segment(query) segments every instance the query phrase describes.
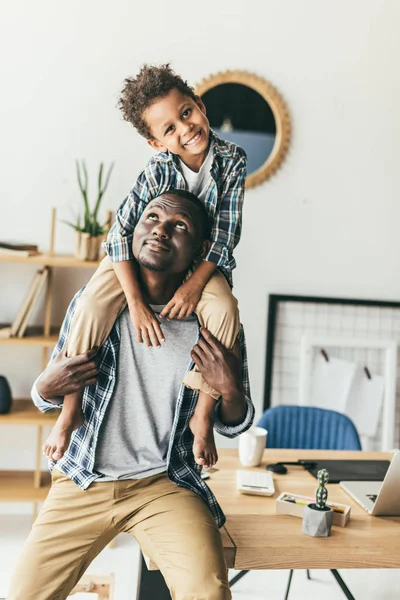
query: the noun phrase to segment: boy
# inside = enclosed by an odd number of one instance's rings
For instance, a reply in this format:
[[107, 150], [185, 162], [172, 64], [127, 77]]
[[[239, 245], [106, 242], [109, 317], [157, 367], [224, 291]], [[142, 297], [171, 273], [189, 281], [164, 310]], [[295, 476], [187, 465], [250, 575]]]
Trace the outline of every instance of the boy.
[[[203, 201], [212, 222], [211, 246], [203, 261], [195, 266], [191, 273], [159, 315], [161, 319], [185, 318], [195, 312], [201, 324], [211, 331], [226, 347], [233, 348], [240, 325], [237, 302], [231, 292], [232, 273], [235, 263], [232, 253], [240, 239], [243, 201], [246, 172], [246, 154], [241, 148], [219, 139], [210, 128], [204, 105], [193, 89], [167, 65], [158, 66], [144, 65], [135, 79], [126, 79], [119, 103], [124, 119], [130, 122], [157, 152], [140, 175], [131, 191], [117, 212], [116, 220], [108, 235], [105, 245], [108, 256], [102, 262], [78, 302], [66, 350], [69, 357], [104, 343], [116, 319], [127, 304], [139, 341], [158, 348], [165, 341], [160, 323], [140, 290], [132, 250], [132, 233], [148, 202], [171, 188], [189, 190]], [[193, 454], [197, 464], [207, 466], [215, 464], [217, 455], [213, 434], [213, 412], [219, 393], [207, 385], [196, 367], [185, 376], [184, 384], [199, 392], [198, 404], [189, 424], [194, 435]], [[81, 394], [65, 396], [61, 413], [44, 447], [44, 453], [53, 460], [60, 459], [68, 446], [72, 431], [82, 425]], [[168, 246], [162, 242], [168, 238], [168, 232], [160, 229], [156, 237], [147, 241], [153, 252], [168, 252]], [[175, 226], [184, 235], [190, 223], [185, 215]], [[157, 219], [155, 213], [147, 218]]]

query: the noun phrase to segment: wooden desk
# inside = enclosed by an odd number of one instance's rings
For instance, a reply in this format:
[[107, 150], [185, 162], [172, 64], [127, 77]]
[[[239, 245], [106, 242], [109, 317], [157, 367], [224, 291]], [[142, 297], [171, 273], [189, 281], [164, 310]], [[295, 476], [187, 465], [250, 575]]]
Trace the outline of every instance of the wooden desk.
[[[372, 517], [347, 495], [338, 484], [328, 484], [329, 500], [351, 505], [351, 518], [346, 527], [333, 527], [330, 538], [313, 538], [302, 533], [300, 518], [276, 514], [275, 501], [278, 495], [284, 491], [313, 496], [317, 486], [316, 479], [301, 467], [289, 467], [286, 475], [274, 475], [276, 493], [274, 497], [266, 498], [239, 494], [236, 489], [235, 470], [241, 467], [235, 450], [222, 450], [217, 467], [221, 468], [208, 481], [227, 517], [226, 528], [235, 550], [234, 569], [285, 569], [400, 568], [400, 517]], [[351, 459], [391, 459], [392, 453], [292, 450], [265, 450], [262, 465], [256, 469], [263, 470], [266, 464], [281, 461], [296, 461], [300, 459], [334, 458]]]
[[[228, 565], [240, 570], [267, 569], [315, 569], [400, 568], [400, 517], [371, 517], [336, 484], [328, 485], [329, 500], [351, 505], [351, 519], [345, 528], [333, 526], [330, 538], [313, 538], [302, 533], [302, 520], [297, 517], [275, 514], [275, 500], [281, 492], [291, 492], [313, 496], [317, 485], [316, 479], [301, 467], [289, 467], [286, 475], [274, 475], [276, 494], [272, 497], [261, 497], [238, 494], [236, 487], [236, 469], [241, 468], [236, 449], [219, 449], [218, 472], [212, 474], [207, 482], [219, 501], [227, 518], [223, 539]], [[330, 458], [345, 459], [391, 459], [392, 453], [295, 450], [274, 450], [265, 450], [261, 467], [255, 469], [263, 471], [268, 463], [306, 459]], [[146, 598], [140, 592], [142, 586], [148, 593], [151, 588], [151, 576], [158, 583], [156, 598], [169, 598], [168, 592], [163, 596], [160, 587], [160, 573], [150, 573], [142, 566], [138, 599]], [[150, 564], [150, 568], [156, 568], [155, 564]]]

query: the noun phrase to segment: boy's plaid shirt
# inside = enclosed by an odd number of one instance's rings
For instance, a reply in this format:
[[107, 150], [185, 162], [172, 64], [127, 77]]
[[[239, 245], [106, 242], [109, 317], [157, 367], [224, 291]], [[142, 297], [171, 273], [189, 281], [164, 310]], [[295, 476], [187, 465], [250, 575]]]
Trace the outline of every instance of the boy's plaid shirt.
[[[244, 150], [232, 143], [221, 139], [210, 129], [210, 138], [214, 143], [214, 153], [210, 183], [204, 204], [212, 224], [211, 247], [204, 260], [215, 263], [223, 272], [232, 287], [232, 271], [236, 265], [232, 254], [240, 239], [242, 223], [242, 212], [246, 173], [247, 158]], [[109, 232], [104, 247], [112, 262], [126, 261], [133, 258], [132, 248], [133, 231], [148, 203], [153, 199], [171, 188], [187, 190], [187, 184], [179, 168], [179, 162], [176, 156], [168, 152], [157, 154], [151, 158], [146, 167], [138, 177], [133, 187], [116, 214], [116, 220]]]
[[[56, 465], [58, 469], [69, 477], [83, 490], [87, 489], [100, 475], [94, 471], [96, 449], [99, 433], [108, 405], [111, 400], [116, 381], [117, 365], [120, 341], [120, 327], [118, 319], [100, 351], [99, 375], [96, 383], [85, 388], [83, 399], [83, 408], [85, 416], [84, 424], [73, 432], [68, 450], [59, 461], [49, 463], [50, 471]], [[186, 387], [182, 384], [178, 396], [167, 457], [167, 473], [173, 483], [191, 490], [201, 496], [208, 505], [219, 527], [225, 523], [225, 517], [214, 495], [200, 476], [201, 468], [195, 463], [192, 451], [193, 435], [189, 427], [189, 420], [193, 414], [199, 393]], [[247, 404], [247, 411], [244, 421], [235, 427], [223, 424], [219, 418], [220, 400], [216, 404], [214, 428], [221, 434], [231, 438], [238, 435], [250, 427], [254, 418], [254, 408], [251, 402], [245, 340], [242, 328], [239, 335], [242, 361], [241, 367], [243, 383]], [[80, 290], [72, 300], [61, 328], [58, 342], [52, 354], [52, 361], [60, 353], [69, 335], [76, 302], [83, 290]], [[44, 412], [57, 408], [58, 406], [44, 400], [38, 393], [35, 383], [32, 389], [32, 400]], [[189, 361], [188, 370], [193, 366], [193, 361]]]

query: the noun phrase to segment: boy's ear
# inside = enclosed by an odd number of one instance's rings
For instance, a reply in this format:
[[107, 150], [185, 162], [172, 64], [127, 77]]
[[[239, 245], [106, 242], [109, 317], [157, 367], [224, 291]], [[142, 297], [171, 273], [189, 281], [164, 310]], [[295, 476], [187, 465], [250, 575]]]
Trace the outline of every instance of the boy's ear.
[[206, 108], [200, 96], [199, 95], [195, 95], [195, 102], [202, 112], [206, 115]]
[[166, 152], [167, 150], [166, 145], [165, 147], [162, 143], [155, 139], [152, 140], [148, 139], [147, 142], [152, 148], [159, 152]]

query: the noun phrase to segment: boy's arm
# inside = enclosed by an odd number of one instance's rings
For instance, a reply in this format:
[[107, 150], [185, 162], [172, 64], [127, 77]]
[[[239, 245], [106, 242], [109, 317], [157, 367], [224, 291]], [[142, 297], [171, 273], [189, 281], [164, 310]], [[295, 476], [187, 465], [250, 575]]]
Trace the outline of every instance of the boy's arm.
[[246, 176], [247, 172], [247, 160], [244, 150], [240, 149], [241, 156], [231, 169], [227, 174], [222, 184], [222, 188], [213, 224], [210, 248], [204, 260], [212, 263], [221, 268], [230, 272], [232, 268], [232, 254], [240, 239], [242, 223], [242, 215]]
[[136, 225], [147, 204], [152, 198], [146, 176], [144, 170], [138, 177], [134, 185], [116, 213], [116, 219], [109, 232], [103, 246], [112, 263], [131, 260], [133, 258], [132, 245], [133, 232]]
[[108, 234], [104, 247], [110, 259], [113, 263], [114, 269], [127, 301], [131, 319], [136, 331], [138, 342], [144, 342], [149, 347], [153, 345], [159, 347], [164, 340], [163, 334], [159, 323], [153, 311], [144, 300], [138, 281], [134, 257], [132, 249], [133, 231], [147, 204], [156, 194], [150, 191], [145, 171], [143, 171], [137, 179], [132, 189], [117, 212], [115, 221]]

